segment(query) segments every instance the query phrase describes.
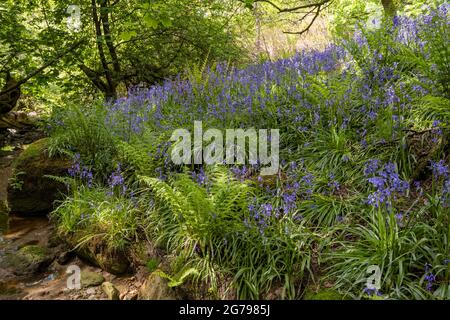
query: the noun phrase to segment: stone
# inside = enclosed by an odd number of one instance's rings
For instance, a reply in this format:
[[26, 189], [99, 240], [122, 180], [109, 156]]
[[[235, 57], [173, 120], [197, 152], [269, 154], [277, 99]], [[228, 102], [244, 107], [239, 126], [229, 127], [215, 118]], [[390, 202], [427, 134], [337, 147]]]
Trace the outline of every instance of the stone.
[[82, 270], [81, 273], [81, 286], [84, 288], [92, 287], [101, 285], [105, 280], [103, 276], [100, 274], [86, 270]]
[[103, 283], [102, 284], [102, 288], [109, 300], [119, 300], [120, 291], [110, 282], [105, 282]]
[[42, 271], [50, 265], [54, 259], [54, 257], [50, 250], [44, 247], [37, 245], [29, 245], [22, 248], [16, 252], [7, 254], [3, 262], [6, 266], [14, 270], [13, 272], [18, 275], [22, 275]]
[[33, 214], [45, 214], [52, 210], [54, 201], [60, 199], [61, 194], [67, 190], [64, 184], [48, 177], [49, 176], [65, 176], [70, 165], [70, 160], [59, 158], [49, 158], [47, 148], [48, 138], [43, 138], [29, 145], [14, 161], [12, 165], [13, 169], [13, 174], [8, 183], [7, 198], [8, 205], [10, 212], [28, 215]]
[[167, 279], [165, 279], [158, 275], [157, 271], [151, 273], [140, 289], [138, 299], [141, 300], [177, 300], [177, 295], [174, 289], [169, 287]]
[[104, 244], [100, 243], [88, 242], [82, 246], [77, 246], [78, 241], [74, 238], [71, 239], [67, 239], [70, 245], [75, 248], [77, 255], [81, 258], [87, 261], [91, 264], [100, 268], [112, 274], [118, 275], [123, 274], [128, 270], [129, 266], [129, 262], [124, 251], [114, 251], [107, 248]]

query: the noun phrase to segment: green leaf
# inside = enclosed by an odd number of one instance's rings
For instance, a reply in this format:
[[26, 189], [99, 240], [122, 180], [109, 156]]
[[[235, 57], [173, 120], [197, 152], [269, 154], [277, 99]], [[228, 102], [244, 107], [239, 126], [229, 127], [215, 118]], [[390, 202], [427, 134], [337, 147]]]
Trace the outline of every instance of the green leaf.
[[172, 26], [172, 20], [171, 22], [170, 18], [163, 18], [162, 17], [161, 22], [164, 27], [168, 27]]
[[125, 31], [120, 34], [120, 38], [124, 41], [128, 41], [133, 37], [137, 35], [137, 32], [135, 31]]
[[253, 5], [254, 1], [252, 0], [245, 0], [245, 6], [246, 8], [251, 10], [253, 9]]
[[152, 28], [156, 28], [158, 25], [158, 21], [151, 16], [147, 14], [147, 15], [144, 16], [144, 22], [148, 27]]

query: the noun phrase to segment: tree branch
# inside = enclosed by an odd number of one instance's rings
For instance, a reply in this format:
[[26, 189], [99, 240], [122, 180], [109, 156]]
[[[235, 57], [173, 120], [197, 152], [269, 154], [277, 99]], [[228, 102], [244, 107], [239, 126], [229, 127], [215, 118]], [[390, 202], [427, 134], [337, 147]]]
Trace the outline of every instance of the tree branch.
[[102, 35], [101, 28], [100, 19], [97, 12], [97, 5], [96, 0], [92, 0], [91, 4], [92, 8], [93, 19], [95, 27], [96, 37], [97, 48], [99, 53], [100, 58], [104, 74], [108, 84], [109, 90], [105, 92], [106, 96], [110, 95], [115, 96], [115, 85], [112, 78], [111, 72], [108, 66], [102, 43]]
[[266, 3], [270, 5], [275, 8], [278, 12], [279, 13], [285, 13], [294, 12], [302, 9], [315, 8], [320, 7], [328, 3], [330, 3], [334, 0], [321, 0], [321, 1], [308, 4], [299, 5], [293, 7], [283, 8], [277, 5], [273, 2], [269, 0], [254, 0], [253, 3], [259, 2]]
[[[301, 31], [294, 32], [290, 31], [283, 31], [283, 33], [288, 34], [294, 34], [301, 35], [309, 31], [311, 27], [320, 14], [320, 6], [317, 8], [313, 18], [312, 19], [305, 29], [304, 29]], [[299, 20], [301, 20], [305, 19], [308, 15], [312, 13], [312, 11], [311, 11], [307, 13]]]
[[0, 95], [2, 95], [10, 92], [21, 86], [23, 84], [50, 66], [57, 62], [61, 58], [72, 51], [79, 47], [84, 41], [82, 40], [77, 42], [68, 48], [68, 49], [61, 53], [56, 55], [54, 58], [45, 63], [40, 67], [27, 75], [23, 78], [17, 81], [17, 83], [13, 86], [1, 92], [0, 91]]
[[[314, 23], [322, 11], [330, 5], [334, 0], [318, 0], [315, 2], [293, 6], [294, 7], [281, 7], [275, 3], [271, 0], [253, 0], [253, 3], [266, 3], [276, 9], [278, 14], [288, 13], [295, 14], [305, 14], [298, 21], [302, 21], [306, 19], [309, 15], [314, 14], [313, 18], [309, 23], [306, 28], [300, 31], [285, 31], [282, 33], [289, 34], [294, 34], [301, 35], [309, 31], [311, 27]], [[303, 12], [298, 12], [305, 9], [311, 9], [308, 13]], [[305, 1], [299, 1], [304, 2]]]

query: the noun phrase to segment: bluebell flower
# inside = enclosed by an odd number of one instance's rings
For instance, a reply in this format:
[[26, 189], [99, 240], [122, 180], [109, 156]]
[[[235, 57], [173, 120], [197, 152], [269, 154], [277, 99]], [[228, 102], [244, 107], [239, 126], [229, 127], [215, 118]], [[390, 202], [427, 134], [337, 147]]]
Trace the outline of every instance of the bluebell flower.
[[[384, 167], [380, 169], [376, 172], [376, 176], [369, 178], [367, 182], [371, 183], [375, 188], [377, 190], [368, 196], [368, 204], [369, 204], [378, 208], [380, 204], [384, 204], [389, 207], [391, 204], [391, 200], [396, 198], [395, 197], [400, 194], [404, 194], [409, 188], [409, 183], [401, 179], [396, 171], [396, 166], [392, 163], [387, 163]], [[371, 173], [374, 166], [372, 168], [366, 166], [366, 172]]]
[[444, 160], [437, 161], [439, 162], [430, 161], [430, 167], [432, 170], [434, 178], [437, 179], [440, 177], [442, 177], [447, 178], [450, 171], [449, 172], [449, 167], [446, 165], [445, 164]]
[[375, 288], [371, 288], [365, 287], [363, 290], [363, 292], [370, 296], [376, 295], [378, 296], [382, 296], [383, 294], [382, 292]]

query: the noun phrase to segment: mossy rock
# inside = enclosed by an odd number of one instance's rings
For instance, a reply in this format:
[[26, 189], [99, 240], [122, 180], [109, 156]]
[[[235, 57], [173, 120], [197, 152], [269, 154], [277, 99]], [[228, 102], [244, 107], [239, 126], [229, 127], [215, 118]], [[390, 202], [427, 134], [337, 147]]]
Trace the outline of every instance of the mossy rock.
[[46, 149], [47, 145], [48, 139], [44, 138], [29, 145], [18, 157], [13, 163], [13, 174], [8, 185], [8, 205], [11, 212], [23, 214], [32, 214], [47, 213], [52, 210], [54, 201], [60, 198], [61, 194], [67, 190], [63, 184], [52, 179], [46, 176], [65, 176], [70, 165], [70, 160], [59, 158], [50, 158]]
[[105, 280], [103, 276], [102, 275], [95, 272], [88, 271], [86, 270], [82, 270], [81, 273], [81, 286], [84, 288], [92, 287], [101, 285]]
[[48, 249], [44, 247], [37, 245], [30, 245], [22, 248], [15, 253], [11, 253], [7, 254], [2, 264], [3, 267], [11, 268], [16, 275], [21, 275], [43, 271], [47, 267], [50, 265], [54, 258], [52, 252]]
[[143, 300], [176, 300], [179, 298], [175, 290], [175, 289], [168, 287], [168, 280], [160, 276], [157, 271], [151, 273], [140, 289], [138, 299]]
[[308, 289], [304, 297], [304, 300], [345, 300], [345, 298], [343, 295], [336, 291], [331, 289], [323, 289], [316, 292], [312, 291], [314, 290]]
[[7, 283], [0, 282], [0, 297], [5, 297], [12, 298], [7, 296], [13, 296], [19, 294], [20, 294], [21, 290], [15, 286]]
[[78, 256], [92, 265], [96, 266], [112, 274], [118, 275], [126, 273], [128, 271], [130, 263], [128, 259], [125, 251], [119, 250], [113, 250], [107, 247], [105, 243], [93, 241], [89, 241], [81, 246], [78, 246], [79, 238], [75, 235], [66, 235], [65, 240], [69, 246], [74, 248], [75, 251]]
[[120, 293], [119, 291], [112, 283], [108, 282], [103, 282], [102, 284], [102, 288], [104, 292], [107, 296], [109, 300], [119, 300]]

